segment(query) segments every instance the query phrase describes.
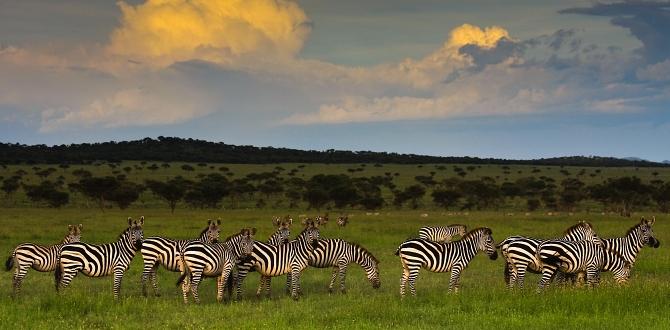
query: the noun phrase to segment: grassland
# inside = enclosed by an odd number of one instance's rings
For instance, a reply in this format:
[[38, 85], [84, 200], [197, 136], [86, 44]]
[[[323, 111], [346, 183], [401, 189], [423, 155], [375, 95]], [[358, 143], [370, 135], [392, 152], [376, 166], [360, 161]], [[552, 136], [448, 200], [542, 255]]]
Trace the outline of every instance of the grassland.
[[[554, 288], [539, 296], [533, 290], [540, 276], [529, 273], [525, 292], [507, 292], [502, 279], [503, 260], [492, 261], [482, 255], [477, 256], [463, 274], [460, 294], [447, 294], [448, 275], [422, 271], [417, 284], [418, 296], [400, 299], [398, 291], [401, 269], [398, 259], [393, 253], [400, 242], [414, 235], [419, 226], [429, 224], [466, 223], [470, 228], [485, 226], [491, 227], [497, 242], [512, 234], [546, 237], [556, 236], [579, 219], [589, 219], [602, 237], [622, 236], [637, 220], [597, 214], [576, 214], [572, 216], [505, 216], [501, 213], [483, 212], [453, 217], [438, 211], [380, 211], [377, 216], [351, 210], [351, 224], [342, 230], [331, 223], [321, 230], [322, 237], [340, 237], [364, 245], [380, 259], [381, 289], [373, 290], [359, 267], [351, 266], [347, 280], [348, 294], [327, 294], [330, 270], [307, 269], [302, 277], [304, 297], [296, 303], [283, 294], [283, 278], [273, 280], [273, 298], [258, 300], [254, 295], [258, 275], [250, 275], [244, 285], [246, 296], [241, 302], [220, 304], [215, 303], [214, 281], [208, 279], [200, 288], [203, 304], [184, 306], [175, 283], [178, 275], [160, 270], [158, 275], [164, 296], [145, 298], [140, 295], [141, 259], [138, 255], [124, 278], [121, 301], [115, 303], [112, 298], [112, 278], [77, 277], [69, 288], [59, 295], [54, 292], [52, 274], [29, 272], [20, 299], [10, 300], [11, 272], [0, 272], [0, 327], [17, 329], [78, 328], [114, 329], [119, 328], [178, 328], [199, 329], [220, 327], [313, 329], [318, 328], [403, 328], [510, 329], [514, 328], [551, 329], [557, 328], [670, 329], [670, 258], [665, 245], [670, 237], [670, 216], [658, 215], [654, 231], [661, 244], [659, 249], [644, 248], [635, 266], [630, 284], [624, 287], [615, 287], [609, 274], [603, 275], [604, 282], [598, 289]], [[59, 210], [24, 208], [0, 208], [0, 250], [4, 260], [16, 244], [27, 241], [49, 244], [61, 239], [68, 223], [84, 223], [83, 241], [96, 243], [114, 241], [124, 226], [126, 216], [146, 215], [145, 236], [160, 235], [182, 238], [195, 237], [208, 218], [223, 218], [222, 235], [231, 234], [243, 226], [257, 226], [257, 239], [265, 239], [272, 231], [270, 216], [285, 214], [289, 210], [194, 210], [180, 209], [174, 214], [163, 208], [134, 208], [125, 211], [70, 208]], [[293, 210], [293, 215], [310, 213]], [[242, 175], [242, 169], [231, 170]], [[295, 226], [293, 236], [300, 230]]]
[[[316, 174], [344, 174], [354, 177], [366, 177], [392, 175], [394, 183], [399, 189], [416, 183], [415, 176], [429, 176], [434, 173], [434, 180], [438, 182], [446, 178], [458, 177], [453, 168], [463, 168], [466, 173], [465, 179], [493, 178], [499, 184], [508, 181], [512, 182], [523, 177], [539, 177], [544, 176], [555, 179], [557, 183], [566, 178], [576, 178], [588, 185], [601, 182], [609, 178], [628, 176], [636, 176], [647, 183], [654, 180], [670, 181], [670, 167], [655, 168], [615, 167], [596, 168], [592, 167], [511, 165], [465, 165], [435, 164], [413, 165], [391, 164], [306, 164], [290, 163], [268, 164], [214, 164], [172, 162], [166, 167], [160, 162], [124, 161], [118, 165], [99, 163], [84, 165], [72, 165], [65, 169], [53, 164], [21, 165], [8, 165], [0, 168], [0, 178], [9, 178], [19, 171], [27, 172], [20, 181], [24, 184], [36, 184], [43, 180], [34, 173], [49, 168], [54, 168], [55, 172], [46, 178], [55, 182], [61, 176], [65, 185], [79, 180], [72, 172], [81, 169], [91, 172], [94, 176], [125, 175], [128, 180], [138, 183], [143, 183], [147, 180], [165, 180], [179, 175], [189, 179], [196, 179], [200, 176], [210, 173], [224, 174], [231, 179], [242, 178], [251, 173], [273, 172], [279, 169], [279, 177], [287, 179], [291, 171], [295, 171], [293, 176], [307, 180]], [[0, 201], [0, 207], [35, 207], [36, 205], [27, 199], [23, 190], [19, 189], [15, 194]], [[167, 207], [165, 203], [146, 190], [133, 206], [144, 208], [154, 208]], [[71, 194], [67, 208], [91, 207], [91, 203], [79, 194]], [[501, 209], [525, 209], [525, 200], [508, 201]], [[255, 207], [255, 198], [248, 198], [241, 203], [240, 207]], [[423, 201], [423, 208], [434, 208], [428, 192]], [[382, 193], [389, 205], [392, 199], [391, 191], [385, 187]], [[583, 209], [594, 209], [598, 207], [596, 203], [588, 203]], [[182, 169], [183, 164], [191, 166], [194, 171], [186, 171]], [[268, 207], [272, 207], [276, 203], [268, 203]], [[224, 198], [224, 207], [228, 204]], [[284, 203], [278, 207], [287, 207]], [[148, 169], [155, 164], [155, 169]], [[123, 168], [131, 168], [127, 172]]]

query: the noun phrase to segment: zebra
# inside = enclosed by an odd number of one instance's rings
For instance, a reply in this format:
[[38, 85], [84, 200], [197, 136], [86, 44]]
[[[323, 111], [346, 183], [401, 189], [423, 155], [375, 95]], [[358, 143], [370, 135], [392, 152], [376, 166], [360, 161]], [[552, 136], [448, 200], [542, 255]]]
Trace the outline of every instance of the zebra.
[[[601, 239], [606, 250], [616, 252], [628, 262], [632, 267], [636, 261], [637, 256], [641, 249], [646, 245], [656, 248], [660, 247], [660, 243], [654, 236], [652, 226], [655, 222], [655, 216], [651, 220], [647, 220], [643, 217], [638, 224], [635, 225], [628, 230], [625, 236], [621, 237]], [[566, 276], [566, 280], [574, 282], [577, 280], [575, 276]], [[579, 277], [585, 274], [573, 274]]]
[[[273, 277], [286, 274], [290, 274], [291, 278], [291, 297], [296, 301], [299, 297], [298, 293], [300, 289], [300, 274], [308, 265], [310, 255], [313, 251], [319, 237], [319, 223], [310, 219], [306, 219], [302, 221], [305, 228], [296, 239], [288, 243], [282, 245], [276, 246], [259, 242], [255, 242], [253, 251], [251, 257], [253, 261], [253, 266], [262, 276]], [[241, 288], [248, 271], [240, 267], [238, 273], [236, 285], [237, 299], [241, 298]]]
[[[523, 288], [526, 271], [537, 273], [541, 272], [541, 265], [536, 256], [538, 245], [544, 241], [539, 239], [521, 236], [511, 236], [501, 242], [496, 246], [500, 249], [505, 261], [505, 269], [504, 267], [505, 280], [509, 289], [513, 289], [516, 283], [519, 288]], [[585, 221], [581, 221], [576, 224], [566, 229], [562, 238], [564, 240], [578, 241], [583, 240], [598, 242], [600, 241], [591, 224]]]
[[454, 224], [449, 226], [429, 227], [430, 226], [421, 227], [419, 231], [419, 238], [436, 242], [442, 243], [446, 243], [451, 241], [454, 236], [458, 235], [462, 237], [466, 234], [467, 230], [467, 226], [459, 224]]
[[625, 260], [632, 265], [635, 263], [638, 254], [644, 245], [647, 245], [654, 248], [658, 248], [661, 244], [654, 236], [652, 227], [655, 222], [655, 217], [650, 220], [642, 218], [640, 222], [628, 230], [625, 236], [621, 237], [605, 239], [602, 240], [605, 249], [619, 253]]
[[537, 251], [537, 259], [541, 262], [542, 277], [538, 285], [537, 292], [542, 292], [557, 270], [570, 274], [585, 272], [588, 286], [593, 287], [598, 283], [600, 270], [612, 272], [617, 283], [625, 283], [630, 275], [631, 264], [624, 259], [619, 253], [605, 249], [602, 243], [589, 241], [548, 240], [539, 244]]
[[[283, 219], [277, 217], [273, 219], [273, 223], [278, 229], [270, 237], [267, 242], [268, 245], [278, 246], [289, 242], [290, 230], [290, 226], [292, 223], [293, 219], [288, 216]], [[268, 298], [270, 294], [271, 277], [261, 275], [261, 277], [256, 294], [258, 298], [264, 290], [267, 292]], [[253, 256], [242, 262], [237, 265], [238, 272], [241, 270], [247, 273], [252, 270], [255, 262]], [[287, 282], [287, 292], [290, 287]]]
[[350, 263], [357, 263], [363, 268], [373, 288], [378, 289], [381, 285], [378, 266], [379, 261], [367, 250], [361, 246], [346, 241], [341, 239], [319, 239], [308, 262], [309, 266], [320, 268], [332, 267], [333, 269], [331, 280], [329, 286], [329, 293], [333, 293], [333, 287], [339, 275], [340, 281], [340, 289], [342, 293], [346, 293], [345, 282], [347, 267]]
[[177, 240], [161, 237], [148, 237], [143, 241], [141, 251], [144, 267], [141, 279], [142, 285], [142, 292], [145, 297], [148, 295], [147, 288], [147, 282], [150, 278], [153, 287], [155, 296], [160, 296], [156, 275], [156, 271], [161, 264], [166, 270], [173, 272], [178, 272], [182, 271], [179, 253], [187, 243], [198, 240], [205, 243], [214, 243], [219, 237], [220, 225], [221, 221], [208, 220], [208, 225], [201, 233], [198, 239], [182, 240]]
[[120, 234], [119, 238], [116, 242], [112, 243], [98, 245], [83, 243], [72, 243], [63, 246], [59, 255], [59, 262], [56, 268], [55, 275], [56, 289], [57, 293], [61, 288], [66, 288], [77, 274], [81, 272], [90, 277], [100, 277], [114, 274], [114, 282], [113, 291], [114, 299], [118, 300], [122, 279], [124, 272], [128, 269], [135, 254], [141, 247], [143, 238], [143, 232], [144, 216], [134, 222], [129, 216], [128, 221], [128, 227]]
[[460, 273], [480, 250], [485, 252], [492, 261], [498, 258], [491, 228], [482, 227], [470, 231], [459, 241], [447, 243], [439, 243], [418, 238], [405, 241], [398, 248], [395, 254], [399, 256], [403, 267], [403, 274], [401, 278], [400, 289], [401, 296], [405, 297], [405, 288], [408, 283], [411, 294], [415, 297], [415, 281], [422, 267], [434, 272], [451, 272], [448, 292], [458, 292], [459, 286]]
[[329, 213], [327, 213], [322, 216], [316, 216], [314, 221], [320, 226], [323, 226], [327, 225], [328, 221], [329, 221], [328, 214]]
[[227, 238], [224, 242], [210, 244], [199, 241], [193, 241], [187, 244], [183, 249], [180, 254], [182, 260], [183, 270], [182, 274], [176, 285], [181, 285], [184, 303], [188, 303], [188, 294], [190, 291], [196, 303], [200, 303], [198, 292], [198, 286], [203, 277], [217, 277], [217, 302], [223, 301], [224, 286], [228, 279], [234, 266], [238, 263], [238, 259], [250, 256], [254, 245], [253, 236], [256, 232], [256, 228], [243, 228], [240, 232]]
[[12, 285], [13, 285], [12, 297], [16, 297], [20, 294], [21, 284], [25, 278], [29, 269], [32, 268], [40, 272], [50, 272], [55, 270], [58, 262], [58, 255], [65, 244], [79, 242], [81, 237], [82, 224], [77, 225], [68, 225], [68, 233], [59, 244], [48, 246], [39, 245], [31, 243], [23, 243], [17, 246], [13, 251], [11, 255], [6, 262], [6, 271], [10, 271], [15, 265], [16, 267], [13, 277]]
[[337, 224], [339, 228], [345, 227], [348, 223], [349, 222], [348, 217], [349, 216], [339, 216], [337, 220]]

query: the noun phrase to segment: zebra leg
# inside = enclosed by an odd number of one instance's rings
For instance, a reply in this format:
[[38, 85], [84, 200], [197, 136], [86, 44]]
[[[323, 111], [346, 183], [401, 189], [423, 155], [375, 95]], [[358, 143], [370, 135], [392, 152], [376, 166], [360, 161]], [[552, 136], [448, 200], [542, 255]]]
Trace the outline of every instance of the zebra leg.
[[456, 293], [458, 293], [459, 289], [459, 285], [460, 275], [463, 267], [459, 262], [452, 267], [449, 285], [448, 292], [451, 292], [452, 290]]
[[586, 270], [587, 286], [589, 288], [593, 288], [597, 286], [598, 269], [589, 265]]
[[[61, 269], [60, 280], [58, 284], [57, 282], [56, 288], [57, 292], [62, 288], [67, 288], [71, 282], [77, 275], [81, 269], [81, 267], [71, 268], [63, 268]], [[56, 267], [61, 267], [60, 265]]]
[[521, 265], [516, 265], [515, 269], [514, 274], [516, 285], [519, 289], [523, 289], [524, 286], [525, 276], [527, 272], [528, 264], [523, 264]]
[[184, 304], [188, 304], [188, 295], [190, 292], [190, 276], [188, 275], [186, 275], [183, 280], [182, 284], [181, 285], [183, 298]]
[[20, 294], [21, 286], [22, 281], [24, 280], [30, 267], [30, 265], [21, 265], [17, 264], [14, 274], [13, 279], [13, 290], [12, 297], [16, 297]]
[[122, 279], [124, 274], [124, 273], [123, 269], [115, 269], [114, 272], [114, 284], [113, 288], [114, 300], [118, 300], [120, 292]]
[[343, 265], [340, 265], [339, 269], [341, 292], [344, 294], [346, 294], [345, 280], [346, 278], [347, 265], [345, 264], [341, 264]]
[[249, 271], [248, 269], [239, 268], [238, 270], [236, 282], [236, 294], [235, 301], [238, 301], [242, 296], [242, 284]]
[[198, 293], [198, 287], [200, 282], [202, 278], [202, 271], [196, 271], [191, 273], [190, 289], [195, 303], [199, 305], [200, 301]]
[[401, 262], [403, 269], [403, 273], [400, 280], [400, 293], [401, 297], [405, 297], [405, 290], [408, 279], [410, 274], [409, 269], [405, 262], [401, 260]]
[[154, 262], [146, 259], [145, 257], [144, 262], [144, 266], [143, 271], [141, 277], [142, 289], [142, 293], [144, 297], [148, 297], [147, 286], [147, 281], [150, 280], [152, 276], [152, 272], [154, 271]]
[[331, 279], [328, 290], [329, 293], [332, 293], [334, 284], [338, 276], [339, 267], [334, 267], [332, 273]]
[[217, 302], [219, 303], [223, 302], [225, 286], [230, 273], [228, 270], [228, 272], [224, 270], [221, 275], [217, 278]]
[[256, 296], [259, 297], [260, 297], [262, 293], [266, 290], [266, 283], [269, 278], [269, 277], [262, 275], [261, 275], [257, 289]]
[[292, 299], [297, 300], [299, 299], [299, 294], [298, 294], [300, 283], [299, 284], [300, 271], [296, 269], [295, 269], [291, 271], [291, 295]]
[[285, 292], [287, 294], [291, 294], [292, 290], [292, 275], [289, 271], [289, 273], [287, 273], [287, 279], [286, 283]]
[[412, 296], [416, 296], [415, 283], [415, 282], [418, 277], [420, 267], [414, 267], [409, 269], [408, 281], [410, 292]]
[[542, 277], [539, 283], [538, 284], [537, 293], [541, 293], [549, 283], [551, 279], [554, 275], [556, 271], [556, 268], [550, 267], [546, 265], [542, 267]]
[[150, 277], [153, 289], [154, 289], [154, 293], [156, 297], [160, 297], [161, 295], [160, 291], [159, 290], [157, 278], [157, 273], [158, 265], [156, 265], [152, 271]]

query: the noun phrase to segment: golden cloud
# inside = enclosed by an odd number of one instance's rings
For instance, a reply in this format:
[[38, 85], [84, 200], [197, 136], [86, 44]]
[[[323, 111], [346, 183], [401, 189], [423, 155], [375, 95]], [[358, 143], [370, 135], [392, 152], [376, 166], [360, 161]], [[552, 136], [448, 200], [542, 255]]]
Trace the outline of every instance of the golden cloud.
[[266, 57], [293, 57], [301, 50], [304, 42], [311, 30], [311, 24], [305, 13], [296, 3], [280, 0], [150, 0], [142, 4], [134, 6], [123, 2], [118, 2], [122, 12], [121, 25], [112, 32], [107, 50], [112, 54], [124, 56], [138, 60], [148, 60], [155, 64], [166, 65], [179, 61], [194, 59], [201, 59], [225, 64], [230, 63], [241, 57], [261, 54]]

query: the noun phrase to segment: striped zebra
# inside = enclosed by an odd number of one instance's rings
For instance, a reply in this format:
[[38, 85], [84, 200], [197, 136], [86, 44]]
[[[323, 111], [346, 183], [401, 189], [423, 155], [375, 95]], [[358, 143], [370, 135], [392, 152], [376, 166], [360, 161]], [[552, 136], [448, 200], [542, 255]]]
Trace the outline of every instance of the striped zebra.
[[334, 285], [339, 275], [340, 281], [340, 289], [342, 293], [346, 293], [345, 282], [347, 267], [350, 263], [357, 263], [363, 268], [372, 287], [376, 289], [380, 287], [380, 281], [378, 265], [379, 261], [367, 250], [361, 246], [339, 239], [319, 239], [308, 262], [309, 266], [320, 268], [325, 268], [332, 267], [333, 269], [331, 280], [329, 286], [329, 292], [332, 293]]
[[[293, 219], [287, 216], [284, 219], [278, 218], [273, 219], [273, 223], [278, 229], [270, 237], [267, 242], [268, 245], [278, 246], [289, 242], [290, 232], [290, 226], [292, 223]], [[261, 275], [261, 276], [256, 294], [258, 298], [265, 289], [269, 298], [270, 295], [271, 277]], [[237, 265], [238, 272], [241, 270], [247, 273], [254, 270], [255, 259], [251, 255], [251, 257]], [[287, 284], [287, 291], [291, 288], [287, 282]]]
[[439, 243], [422, 239], [411, 239], [404, 242], [400, 245], [395, 254], [399, 256], [403, 267], [403, 273], [400, 285], [400, 293], [404, 298], [406, 285], [408, 285], [412, 295], [416, 295], [415, 288], [415, 281], [422, 267], [434, 272], [442, 273], [451, 272], [448, 291], [458, 292], [460, 275], [462, 271], [479, 251], [484, 251], [493, 261], [498, 257], [491, 229], [484, 227], [475, 229], [467, 233], [461, 240], [448, 243]]
[[[521, 236], [511, 236], [501, 242], [496, 246], [500, 249], [505, 261], [505, 269], [504, 267], [505, 280], [509, 289], [514, 288], [515, 284], [520, 288], [523, 288], [525, 276], [526, 272], [541, 273], [541, 265], [536, 256], [537, 248], [544, 240]], [[576, 224], [566, 229], [561, 239], [565, 240], [576, 241], [585, 240], [598, 242], [600, 241], [591, 224], [585, 221], [581, 221]]]
[[631, 264], [624, 259], [619, 253], [605, 249], [602, 244], [590, 241], [582, 241], [549, 240], [543, 242], [538, 246], [537, 253], [537, 257], [541, 264], [542, 270], [542, 277], [538, 285], [537, 292], [542, 292], [558, 269], [563, 273], [572, 274], [585, 272], [588, 286], [593, 287], [597, 285], [600, 271], [611, 271], [617, 283], [622, 283], [626, 282], [630, 274]]
[[15, 265], [16, 267], [13, 277], [12, 286], [13, 286], [12, 297], [19, 296], [22, 282], [25, 278], [29, 269], [32, 268], [40, 272], [50, 272], [55, 270], [58, 262], [58, 255], [65, 244], [79, 242], [81, 237], [82, 224], [77, 225], [68, 225], [68, 233], [64, 238], [60, 244], [48, 246], [39, 245], [31, 243], [23, 243], [17, 246], [13, 251], [11, 255], [6, 262], [6, 270], [10, 271]]
[[451, 241], [454, 236], [458, 235], [462, 237], [466, 234], [467, 230], [466, 225], [454, 224], [455, 225], [443, 226], [431, 227], [429, 226], [421, 227], [419, 231], [419, 238], [436, 242], [441, 243], [446, 243]]
[[196, 303], [200, 303], [198, 292], [198, 287], [203, 277], [217, 277], [217, 302], [223, 301], [224, 287], [233, 269], [240, 258], [244, 258], [250, 255], [254, 245], [253, 236], [256, 232], [256, 228], [244, 228], [238, 233], [229, 237], [223, 242], [210, 244], [199, 241], [193, 241], [187, 244], [180, 253], [184, 270], [177, 284], [181, 284], [184, 303], [188, 303], [188, 293], [191, 293]]
[[[253, 261], [253, 266], [262, 276], [269, 277], [280, 276], [286, 274], [290, 274], [291, 278], [291, 297], [297, 301], [300, 288], [300, 274], [308, 265], [310, 255], [313, 251], [319, 237], [318, 223], [310, 219], [306, 219], [302, 221], [306, 228], [300, 233], [296, 239], [288, 243], [276, 246], [259, 242], [255, 242], [251, 258]], [[239, 267], [238, 272], [237, 281], [236, 285], [237, 299], [241, 298], [241, 286], [249, 270]]]
[[314, 220], [318, 226], [326, 226], [329, 220], [328, 213], [324, 214], [326, 215], [320, 216], [316, 216]]
[[642, 218], [640, 222], [628, 230], [625, 236], [615, 238], [603, 239], [603, 242], [605, 249], [616, 252], [622, 256], [626, 261], [632, 265], [635, 263], [638, 254], [643, 246], [647, 245], [654, 248], [658, 248], [660, 246], [660, 242], [655, 238], [652, 227], [655, 222], [655, 217], [649, 220]]
[[59, 262], [55, 272], [56, 287], [56, 291], [67, 287], [75, 276], [80, 272], [90, 277], [100, 277], [114, 274], [114, 284], [113, 288], [114, 300], [118, 299], [123, 275], [128, 268], [135, 254], [141, 247], [143, 236], [143, 231], [144, 217], [140, 217], [139, 221], [133, 221], [129, 216], [128, 221], [128, 227], [120, 234], [119, 238], [116, 242], [112, 243], [98, 245], [83, 243], [73, 243], [65, 245], [61, 250], [59, 257]]
[[[622, 256], [632, 267], [636, 261], [637, 256], [642, 248], [646, 245], [656, 248], [660, 247], [660, 243], [654, 236], [652, 227], [655, 222], [655, 217], [650, 220], [647, 220], [643, 217], [640, 222], [629, 229], [625, 236], [621, 237], [602, 239], [603, 245], [606, 250], [615, 252]], [[569, 280], [573, 282], [577, 282], [577, 276], [583, 277], [583, 273], [566, 276], [566, 280]]]
[[348, 223], [349, 222], [348, 217], [349, 216], [340, 216], [339, 218], [338, 216], [337, 223], [338, 227], [341, 228], [345, 227]]
[[161, 264], [167, 270], [173, 272], [181, 272], [181, 261], [179, 254], [185, 245], [193, 241], [200, 241], [206, 243], [214, 243], [219, 237], [220, 225], [221, 221], [208, 220], [208, 225], [200, 234], [198, 239], [181, 240], [177, 240], [161, 237], [149, 237], [143, 240], [141, 251], [144, 267], [141, 279], [142, 285], [142, 292], [145, 297], [148, 295], [147, 282], [150, 278], [153, 287], [155, 296], [160, 296], [156, 275], [156, 271]]

